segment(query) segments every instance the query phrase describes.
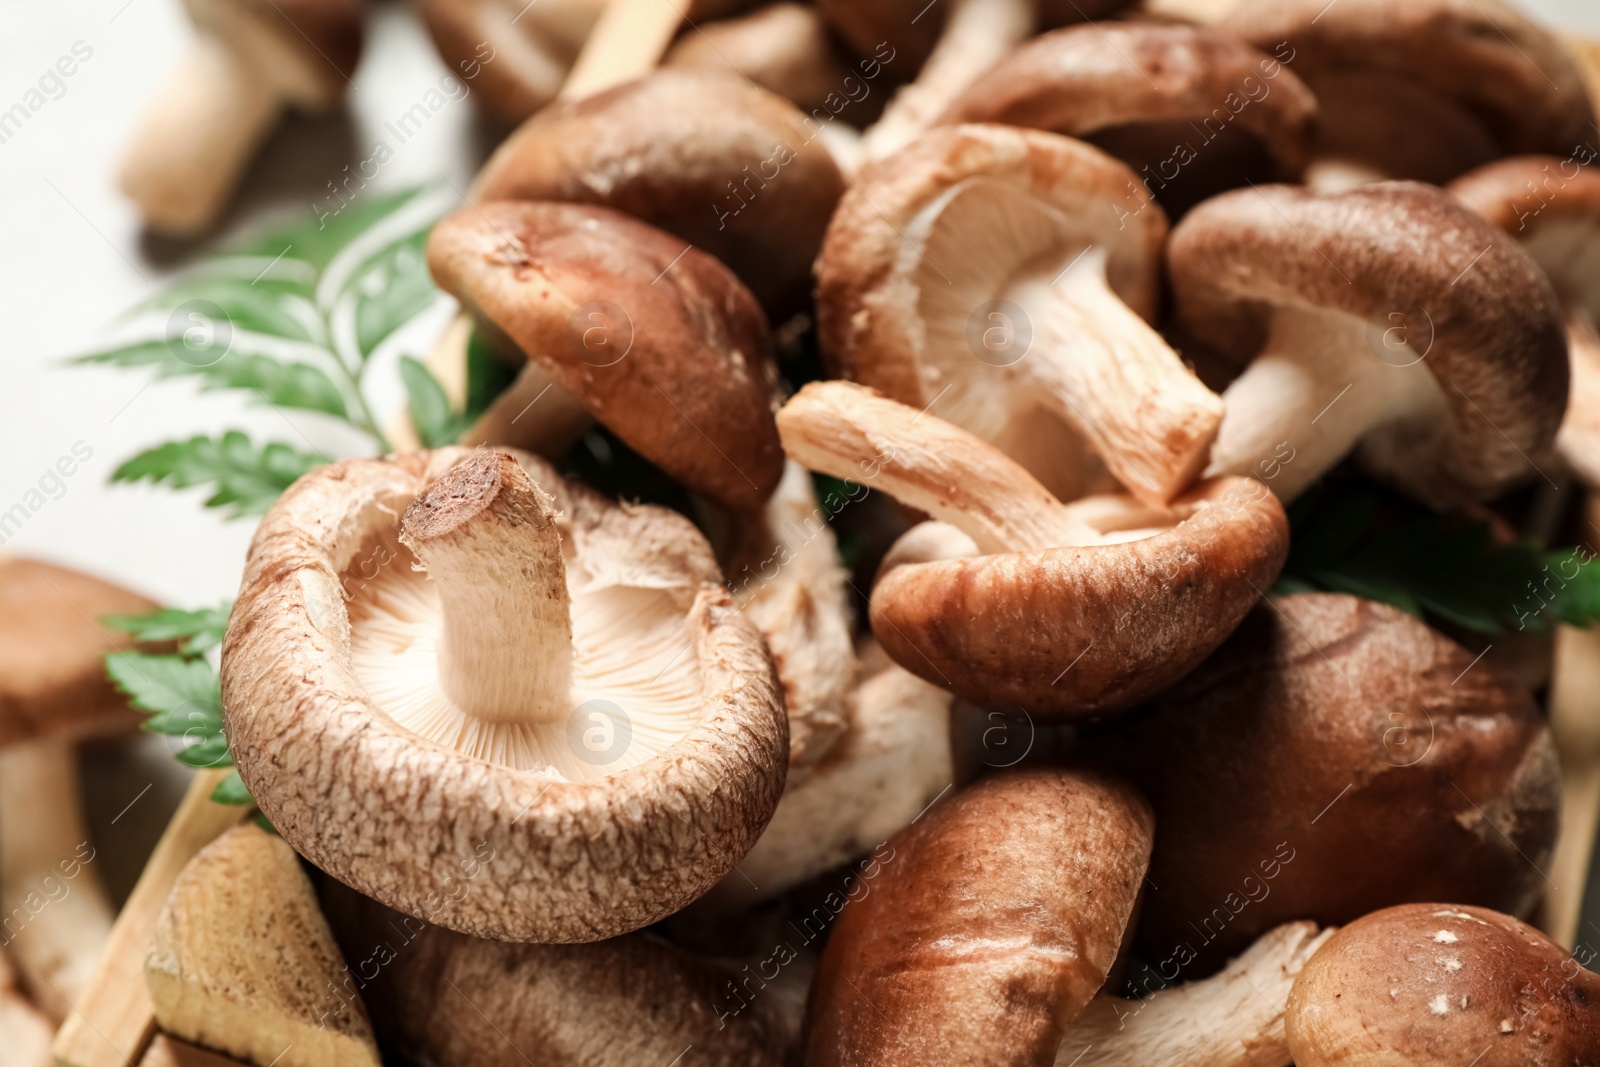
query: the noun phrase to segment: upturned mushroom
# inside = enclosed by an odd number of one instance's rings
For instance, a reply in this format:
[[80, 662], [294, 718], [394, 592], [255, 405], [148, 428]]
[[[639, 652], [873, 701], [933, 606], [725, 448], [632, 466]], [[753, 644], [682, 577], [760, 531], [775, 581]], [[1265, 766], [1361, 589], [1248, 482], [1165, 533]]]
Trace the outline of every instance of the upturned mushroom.
[[1298, 1067], [1461, 1067], [1510, 1067], [1590, 1063], [1600, 1060], [1600, 978], [1539, 932], [1509, 916], [1483, 908], [1445, 904], [1415, 903], [1373, 912], [1338, 931], [1304, 967], [1290, 995], [1286, 1022], [1289, 1045]]
[[1267, 932], [1215, 976], [1176, 985], [1159, 985], [1143, 997], [1128, 999], [1103, 992], [1094, 998], [1067, 1031], [1055, 1060], [1056, 1067], [1283, 1067], [1292, 1060], [1285, 1032], [1285, 1008], [1299, 973], [1335, 931], [1318, 929], [1315, 923], [1289, 923]]
[[323, 112], [339, 105], [361, 54], [365, 16], [365, 0], [186, 0], [184, 6], [198, 32], [196, 45], [150, 104], [122, 163], [121, 186], [138, 207], [147, 226], [185, 236], [205, 230], [219, 217], [253, 155], [287, 107]]
[[602, 0], [541, 0], [536, 4], [521, 0], [418, 0], [417, 7], [440, 56], [455, 75], [468, 79], [476, 106], [504, 124], [520, 123], [555, 98], [604, 7]]
[[609, 206], [667, 231], [722, 261], [750, 287], [774, 318], [804, 304], [811, 286], [811, 265], [845, 183], [830, 153], [808, 126], [804, 115], [789, 102], [736, 76], [703, 71], [664, 70], [582, 99], [562, 101], [534, 116], [497, 149], [476, 180], [471, 197], [476, 202], [511, 199], [573, 202]]
[[1018, 706], [1051, 719], [1083, 719], [1127, 708], [1177, 680], [1217, 648], [1275, 579], [1287, 554], [1288, 523], [1277, 499], [1250, 480], [1225, 478], [1206, 483], [1165, 510], [1140, 506], [1125, 496], [1090, 497], [1065, 506], [1001, 452], [954, 426], [850, 382], [807, 384], [778, 414], [779, 431], [788, 454], [807, 467], [869, 485], [940, 521], [912, 528], [885, 559], [871, 599], [872, 630], [892, 658], [909, 671], [976, 703]]
[[1504, 154], [1569, 153], [1588, 135], [1595, 117], [1579, 70], [1556, 37], [1504, 0], [1343, 0], [1331, 6], [1323, 0], [1239, 0], [1220, 25], [1262, 49], [1284, 49], [1282, 57], [1314, 92], [1321, 106], [1320, 132], [1308, 181], [1334, 190], [1386, 177], [1441, 183]]
[[144, 614], [157, 606], [146, 598], [98, 579], [39, 561], [9, 555], [0, 562], [0, 946], [15, 962], [29, 994], [55, 1025], [66, 1017], [94, 967], [111, 928], [112, 910], [95, 864], [96, 850], [85, 827], [74, 744], [83, 739], [133, 733], [141, 719], [106, 678], [104, 654], [130, 648], [132, 640], [99, 622], [104, 614]]
[[1247, 474], [1261, 478], [1282, 498], [1290, 501], [1353, 450], [1374, 474], [1427, 504], [1449, 507], [1483, 500], [1536, 473], [1533, 463], [1551, 445], [1567, 403], [1567, 360], [1562, 311], [1548, 280], [1517, 243], [1440, 190], [1414, 183], [1380, 183], [1334, 194], [1276, 185], [1226, 193], [1199, 206], [1174, 228], [1166, 253], [1178, 320], [1190, 336], [1244, 369], [1222, 394], [1226, 410], [1206, 475]]
[[848, 73], [816, 6], [781, 0], [744, 14], [695, 26], [680, 36], [663, 60], [662, 67], [713, 71], [736, 75], [786, 99], [806, 113], [825, 107], [829, 95], [845, 92]]
[[1187, 25], [1132, 22], [1060, 29], [1029, 41], [999, 61], [948, 106], [941, 123], [1000, 123], [1042, 129], [1090, 141], [1130, 165], [1153, 197], [1175, 216], [1214, 193], [1246, 183], [1297, 179], [1308, 161], [1317, 118], [1317, 99], [1284, 61], [1285, 53], [1258, 49], [1221, 30]]
[[1147, 714], [1111, 725], [1101, 754], [1148, 792], [1162, 828], [1153, 856], [1138, 941], [1145, 958], [1216, 965], [1273, 926], [1296, 919], [1341, 925], [1379, 907], [1410, 901], [1451, 900], [1525, 914], [1541, 894], [1560, 801], [1556, 757], [1548, 729], [1530, 696], [1420, 621], [1392, 607], [1340, 594], [1303, 594], [1273, 600], [1257, 609], [1211, 659], [1155, 701]]
[[971, 1064], [1049, 1064], [1068, 1026], [1105, 982], [1141, 887], [1153, 826], [1146, 802], [1122, 782], [1101, 774], [1077, 770], [1032, 769], [1001, 773], [941, 801], [887, 843], [873, 868], [854, 882], [821, 961], [807, 1010], [806, 1064], [813, 1067], [868, 1063], [883, 1067]]
[[1596, 332], [1600, 317], [1600, 243], [1594, 239], [1600, 231], [1600, 176], [1591, 167], [1598, 157], [1592, 149], [1583, 149], [1580, 154], [1563, 158], [1548, 156], [1516, 157], [1492, 163], [1460, 177], [1447, 188], [1451, 194], [1517, 240], [1550, 279], [1565, 310], [1570, 382], [1568, 402], [1555, 445], [1563, 460], [1590, 486], [1600, 486], [1600, 339]]
[[939, 127], [865, 173], [840, 203], [818, 261], [818, 325], [823, 352], [834, 375], [862, 382], [916, 408], [936, 407], [938, 414], [1014, 456], [1063, 500], [1086, 492], [1082, 440], [1141, 501], [1164, 504], [1188, 487], [1203, 465], [1222, 418], [1222, 402], [1192, 374], [1147, 320], [1155, 315], [1159, 285], [1158, 259], [1167, 219], [1126, 167], [1086, 144], [1053, 134], [998, 126]]
[[504, 202], [463, 209], [436, 224], [428, 242], [428, 264], [439, 285], [457, 297], [474, 318], [517, 348], [633, 448], [688, 487], [733, 510], [747, 512], [760, 507], [778, 483], [784, 468], [771, 413], [771, 369], [766, 321], [750, 292], [714, 258], [649, 225], [608, 208], [568, 203]]
[[304, 856], [349, 886], [412, 916], [477, 936], [548, 942], [594, 941], [644, 926], [684, 906], [720, 879], [759, 837], [782, 791], [788, 759], [787, 728], [769, 658], [752, 623], [735, 611], [707, 546], [687, 520], [658, 508], [615, 505], [562, 479], [534, 457], [450, 449], [329, 465], [305, 476], [278, 501], [255, 535], [222, 655], [224, 717], [238, 771], [274, 827]]

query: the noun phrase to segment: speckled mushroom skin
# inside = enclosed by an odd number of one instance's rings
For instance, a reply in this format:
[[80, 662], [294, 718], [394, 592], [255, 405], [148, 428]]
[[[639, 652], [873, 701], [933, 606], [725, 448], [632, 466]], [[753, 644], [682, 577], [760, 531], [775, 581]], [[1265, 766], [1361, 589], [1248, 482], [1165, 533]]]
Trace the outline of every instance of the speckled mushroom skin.
[[[1001, 123], [1084, 137], [1109, 128], [1138, 123], [1201, 122], [1219, 112], [1227, 121], [1213, 131], [1182, 131], [1205, 151], [1208, 142], [1234, 123], [1255, 137], [1276, 165], [1279, 179], [1296, 177], [1307, 163], [1317, 114], [1317, 100], [1289, 67], [1224, 30], [1179, 24], [1127, 23], [1102, 26], [1072, 27], [1035, 37], [968, 88], [939, 121], [943, 123]], [[1172, 154], [1173, 143], [1163, 142], [1164, 156]]]
[[731, 74], [684, 70], [665, 70], [574, 102], [560, 102], [539, 112], [498, 148], [474, 183], [473, 202], [507, 199], [566, 201], [605, 205], [638, 217], [691, 243], [728, 264], [773, 314], [798, 307], [809, 293], [811, 267], [831, 213], [846, 185], [831, 155], [816, 135], [816, 122], [782, 98]]
[[1380, 336], [1399, 313], [1433, 326], [1424, 364], [1440, 382], [1450, 418], [1396, 424], [1370, 431], [1359, 451], [1369, 468], [1424, 502], [1446, 509], [1483, 499], [1535, 474], [1528, 459], [1546, 454], [1559, 427], [1567, 402], [1568, 366], [1563, 314], [1551, 283], [1514, 240], [1437, 188], [1410, 182], [1384, 182], [1330, 195], [1286, 184], [1239, 190], [1213, 198], [1190, 213], [1173, 231], [1166, 253], [1178, 320], [1189, 335], [1241, 365], [1261, 349], [1275, 307], [1329, 308], [1366, 320]]
[[1213, 657], [1137, 718], [1120, 721], [1103, 741], [1112, 761], [1148, 792], [1162, 827], [1152, 862], [1137, 944], [1153, 960], [1202, 957], [1201, 973], [1281, 922], [1304, 919], [1335, 926], [1387, 905], [1420, 900], [1457, 901], [1523, 914], [1538, 898], [1556, 829], [1560, 788], [1554, 746], [1533, 698], [1422, 622], [1391, 607], [1341, 594], [1304, 594], [1273, 600], [1257, 609]]
[[565, 485], [546, 464], [521, 454], [518, 460], [570, 516], [563, 536], [620, 538], [635, 546], [636, 579], [675, 590], [694, 629], [706, 714], [692, 730], [661, 755], [608, 778], [582, 784], [496, 766], [408, 734], [370, 702], [352, 671], [341, 576], [360, 552], [395, 530], [400, 513], [423, 486], [472, 452], [454, 448], [371, 460], [346, 461], [315, 470], [286, 492], [257, 529], [223, 649], [222, 688], [228, 739], [241, 776], [274, 826], [302, 855], [351, 887], [408, 914], [458, 931], [512, 941], [589, 942], [641, 927], [679, 909], [712, 886], [757, 840], [782, 791], [788, 759], [787, 725], [771, 662], [753, 625], [734, 610], [706, 544], [685, 520], [658, 508], [613, 505], [581, 487]]
[[1600, 978], [1537, 930], [1506, 915], [1483, 908], [1420, 903], [1390, 908], [1367, 916], [1337, 932], [1303, 969], [1291, 994], [1285, 1020], [1297, 1067], [1562, 1067], [1600, 1063]]
[[[1343, 0], [1330, 6], [1323, 0], [1241, 0], [1230, 11], [1222, 27], [1258, 47], [1270, 50], [1284, 43], [1292, 50], [1292, 67], [1315, 92], [1328, 75], [1364, 72], [1417, 82], [1465, 107], [1497, 141], [1501, 154], [1548, 152], [1567, 155], [1594, 132], [1588, 127], [1594, 116], [1579, 69], [1554, 36], [1503, 0]], [[1340, 104], [1339, 94], [1330, 94], [1323, 108], [1332, 110]]]
[[1231, 478], [1212, 481], [1175, 503], [1193, 512], [1171, 529], [1131, 542], [905, 563], [886, 568], [874, 587], [870, 606], [873, 631], [895, 662], [975, 703], [1020, 708], [1052, 721], [1094, 719], [1147, 699], [1195, 668], [1222, 643], [1276, 579], [1288, 554], [1288, 520], [1277, 498], [1257, 481]]
[[[757, 509], [774, 491], [783, 472], [783, 457], [773, 419], [770, 355], [766, 321], [749, 291], [720, 262], [679, 239], [612, 209], [579, 204], [502, 202], [467, 208], [440, 221], [429, 237], [427, 256], [433, 277], [479, 317], [490, 321], [625, 442], [686, 486], [737, 512]], [[597, 351], [585, 344], [591, 319], [584, 307], [602, 301], [609, 306], [596, 314], [608, 325], [611, 348]]]
[[912, 825], [893, 836], [853, 887], [823, 956], [807, 1012], [807, 1065], [817, 1067], [870, 1064], [876, 1067], [1043, 1067], [1053, 1063], [1066, 1027], [1105, 981], [1141, 885], [1154, 827], [1148, 806], [1135, 791], [1114, 778], [1095, 772], [1033, 768], [996, 775], [937, 803]]

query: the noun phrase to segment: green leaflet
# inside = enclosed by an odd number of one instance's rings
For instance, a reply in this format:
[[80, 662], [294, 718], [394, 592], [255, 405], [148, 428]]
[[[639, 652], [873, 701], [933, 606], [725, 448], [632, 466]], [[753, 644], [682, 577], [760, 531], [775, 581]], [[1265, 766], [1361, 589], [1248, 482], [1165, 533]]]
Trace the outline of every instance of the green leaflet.
[[191, 610], [164, 608], [142, 615], [102, 615], [102, 623], [130, 635], [142, 643], [180, 642], [178, 651], [184, 656], [198, 656], [221, 644], [231, 610], [231, 602], [226, 601], [217, 607]]
[[277, 407], [317, 411], [347, 420], [349, 414], [345, 397], [328, 373], [314, 365], [248, 350], [253, 340], [249, 335], [233, 334], [226, 323], [208, 319], [205, 326], [196, 325], [185, 335], [194, 338], [192, 346], [182, 339], [147, 341], [77, 357], [78, 362], [108, 364], [127, 367], [154, 366], [158, 379], [179, 376], [198, 376], [206, 389], [229, 389], [255, 392], [259, 400]]
[[213, 494], [205, 500], [205, 507], [230, 508], [230, 518], [264, 513], [284, 490], [307, 471], [326, 462], [325, 457], [275, 442], [256, 447], [242, 431], [227, 431], [220, 440], [202, 435], [183, 441], [168, 442], [130, 458], [113, 471], [112, 481], [132, 482], [147, 480], [179, 489], [200, 485], [214, 485]]

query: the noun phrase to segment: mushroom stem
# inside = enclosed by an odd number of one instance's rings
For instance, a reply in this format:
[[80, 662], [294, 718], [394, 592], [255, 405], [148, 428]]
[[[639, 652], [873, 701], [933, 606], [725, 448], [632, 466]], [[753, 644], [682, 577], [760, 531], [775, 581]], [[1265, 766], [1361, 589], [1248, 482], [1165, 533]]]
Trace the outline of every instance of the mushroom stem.
[[531, 481], [514, 459], [502, 453], [486, 450], [457, 465], [417, 496], [402, 517], [400, 538], [438, 585], [442, 617], [436, 655], [440, 689], [466, 714], [486, 722], [533, 723], [559, 721], [570, 712], [573, 649], [570, 607], [555, 501]]
[[[1270, 488], [1284, 501], [1294, 499], [1346, 455], [1369, 430], [1381, 424], [1441, 407], [1445, 401], [1441, 388], [1424, 363], [1428, 345], [1407, 334], [1415, 325], [1397, 314], [1391, 329], [1381, 331], [1360, 318], [1338, 312], [1284, 309], [1275, 316], [1266, 345], [1250, 365], [1224, 392], [1225, 416], [1204, 477], [1234, 474], [1256, 477], [1271, 464]], [[1388, 355], [1379, 359], [1380, 344]]]
[[1335, 932], [1331, 928], [1318, 933], [1314, 923], [1299, 921], [1269, 931], [1219, 973], [1207, 979], [1160, 990], [1139, 1001], [1102, 994], [1095, 997], [1066, 1033], [1056, 1059], [1057, 1067], [1147, 1067], [1281, 1067], [1291, 1060], [1285, 1033], [1284, 1011], [1295, 978], [1318, 948]]
[[26, 998], [16, 984], [16, 978], [4, 953], [0, 953], [0, 1034], [5, 1035], [5, 1049], [0, 1054], [0, 1063], [16, 1067], [51, 1067], [54, 1063], [50, 1049], [54, 1029], [47, 1018]]
[[1026, 377], [1029, 393], [1089, 440], [1113, 475], [1137, 498], [1148, 503], [1165, 504], [1191, 484], [1205, 462], [1224, 415], [1224, 403], [1192, 374], [1161, 336], [1113, 292], [1107, 280], [1105, 250], [1091, 247], [1060, 271], [1055, 268], [1014, 282], [1004, 295], [1032, 316], [1034, 336], [1017, 369]]
[[1569, 307], [1567, 318], [1570, 382], [1568, 405], [1556, 438], [1557, 450], [1570, 467], [1589, 485], [1600, 485], [1600, 341], [1593, 322], [1586, 312]]
[[1066, 544], [1092, 543], [1099, 533], [1074, 518], [1032, 475], [993, 446], [945, 421], [886, 398], [870, 388], [842, 381], [808, 383], [780, 410], [776, 421], [785, 453], [808, 468], [881, 489], [901, 502], [961, 529], [986, 553], [1041, 549]]
[[563, 100], [579, 99], [647, 74], [657, 66], [683, 22], [685, 13], [677, 0], [609, 0], [575, 61], [558, 95]]
[[204, 230], [218, 215], [257, 147], [261, 144], [284, 104], [283, 96], [257, 66], [214, 37], [202, 34], [188, 56], [147, 109], [121, 168], [121, 188], [138, 205], [144, 218], [161, 230], [190, 235]]
[[931, 126], [969, 85], [1034, 32], [1035, 12], [1032, 0], [954, 0], [939, 40], [914, 81], [899, 90], [880, 117], [864, 134], [861, 161], [876, 161], [892, 155]]
[[64, 741], [46, 740], [15, 744], [0, 750], [0, 946], [12, 956], [33, 999], [55, 1024], [65, 1019], [91, 974], [109, 934], [113, 915], [104, 890], [91, 864], [94, 856], [83, 820], [73, 744]]

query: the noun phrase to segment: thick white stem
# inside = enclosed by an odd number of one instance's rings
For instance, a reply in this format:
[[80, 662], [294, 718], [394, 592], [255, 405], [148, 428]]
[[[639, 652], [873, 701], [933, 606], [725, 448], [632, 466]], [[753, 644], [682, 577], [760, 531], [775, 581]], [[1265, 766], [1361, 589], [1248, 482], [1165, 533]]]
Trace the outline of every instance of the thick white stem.
[[877, 122], [865, 132], [862, 157], [866, 163], [889, 157], [930, 127], [968, 86], [1003, 58], [1034, 31], [1035, 5], [1029, 0], [953, 0], [940, 39], [914, 81], [900, 89]]
[[1269, 931], [1218, 974], [1204, 980], [1166, 988], [1137, 1001], [1102, 994], [1094, 998], [1065, 1035], [1056, 1058], [1056, 1067], [1282, 1067], [1290, 1062], [1283, 1015], [1294, 979], [1333, 930], [1318, 931], [1312, 922], [1290, 923]]
[[279, 115], [284, 102], [279, 91], [249, 57], [242, 57], [217, 40], [203, 34], [188, 57], [147, 108], [121, 169], [121, 188], [138, 206], [147, 224], [178, 235], [202, 232], [218, 218], [244, 170]]
[[1022, 467], [989, 444], [954, 425], [849, 382], [833, 381], [808, 384], [778, 413], [778, 428], [785, 453], [804, 466], [877, 489], [966, 533], [986, 553], [1038, 549], [1093, 541], [1098, 533], [1072, 518], [1051, 494]]
[[465, 714], [487, 722], [528, 723], [559, 721], [571, 711], [572, 625], [561, 539], [554, 500], [530, 480], [513, 458], [486, 450], [456, 466], [417, 497], [402, 517], [401, 541], [411, 549], [438, 587], [443, 619], [437, 646], [437, 670], [441, 689]]
[[1142, 501], [1163, 505], [1190, 485], [1203, 466], [1223, 419], [1223, 403], [1183, 363], [1161, 336], [1117, 296], [1107, 282], [1105, 250], [1090, 248], [1065, 268], [1018, 279], [1003, 295], [1028, 314], [1034, 337], [1017, 370], [1029, 380], [1029, 393], [1083, 435], [1119, 482]]
[[648, 74], [658, 65], [683, 22], [688, 0], [609, 0], [573, 65], [559, 94], [560, 99], [579, 99]]
[[1284, 309], [1276, 314], [1265, 348], [1223, 394], [1226, 411], [1205, 477], [1233, 474], [1257, 477], [1286, 502], [1296, 497], [1348, 454], [1368, 432], [1383, 424], [1443, 404], [1443, 396], [1425, 362], [1426, 340], [1400, 331], [1425, 329], [1425, 325], [1397, 320], [1391, 331], [1382, 331], [1348, 314]]
[[0, 946], [16, 963], [28, 991], [46, 1015], [59, 1024], [75, 1004], [110, 934], [113, 914], [94, 864], [95, 853], [83, 820], [73, 745], [58, 741], [34, 741], [0, 748]]
[[4, 953], [0, 951], [0, 1033], [4, 1039], [0, 1046], [0, 1067], [51, 1067], [54, 1063], [50, 1051], [54, 1028], [51, 1023], [25, 996], [17, 984], [16, 978]]

